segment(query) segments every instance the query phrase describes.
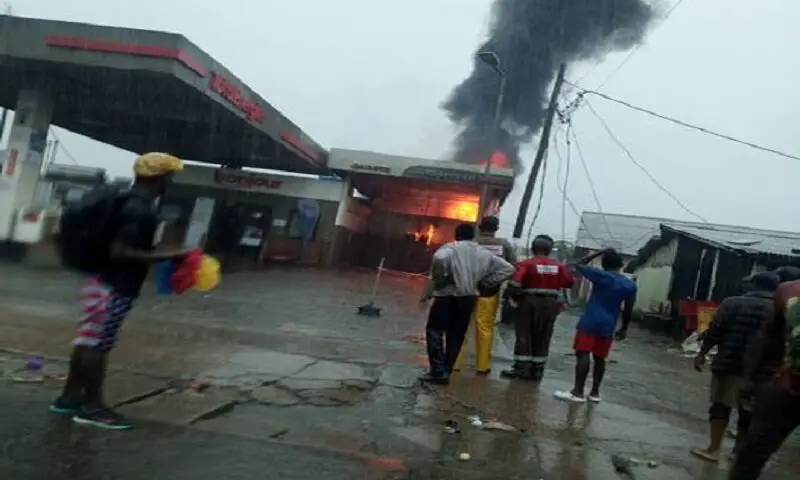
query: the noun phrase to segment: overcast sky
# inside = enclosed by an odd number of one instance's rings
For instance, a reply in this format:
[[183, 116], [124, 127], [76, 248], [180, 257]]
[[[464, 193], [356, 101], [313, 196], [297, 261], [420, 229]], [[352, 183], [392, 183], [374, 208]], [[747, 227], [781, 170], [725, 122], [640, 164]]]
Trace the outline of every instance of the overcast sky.
[[[324, 146], [353, 148], [424, 157], [445, 158], [454, 130], [438, 106], [452, 88], [469, 73], [472, 52], [485, 35], [491, 0], [168, 0], [111, 1], [107, 0], [14, 0], [14, 13], [19, 15], [179, 32], [216, 58]], [[800, 77], [800, 3], [796, 0], [687, 0], [648, 35], [645, 43], [605, 85], [602, 92], [673, 117], [799, 156], [797, 111], [800, 99], [796, 78]], [[713, 222], [798, 231], [796, 205], [800, 203], [800, 163], [678, 127], [594, 97], [591, 103], [637, 160], [690, 209]], [[693, 220], [629, 160], [585, 107], [576, 113], [573, 124], [604, 211]], [[59, 134], [67, 150], [83, 163], [106, 167], [115, 175], [126, 175], [133, 155], [66, 132]], [[543, 207], [537, 230], [561, 236], [562, 200], [556, 185], [557, 158], [551, 154]], [[599, 87], [619, 66], [626, 54], [614, 54], [596, 64], [572, 65], [567, 76], [587, 88]], [[598, 210], [583, 169], [574, 154], [567, 192], [578, 210]], [[512, 195], [502, 214], [504, 231], [512, 228], [520, 187]], [[566, 236], [573, 237], [578, 219], [567, 206]], [[655, 0], [664, 9], [678, 0]], [[560, 132], [561, 152], [567, 153]]]

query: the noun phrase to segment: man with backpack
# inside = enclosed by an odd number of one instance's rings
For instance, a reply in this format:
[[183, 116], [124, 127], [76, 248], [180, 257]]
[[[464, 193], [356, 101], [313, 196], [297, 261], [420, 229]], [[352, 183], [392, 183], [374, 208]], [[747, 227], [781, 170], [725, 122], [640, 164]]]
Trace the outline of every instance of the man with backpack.
[[83, 313], [73, 347], [68, 376], [62, 393], [49, 407], [50, 412], [71, 416], [75, 422], [116, 430], [128, 429], [133, 426], [104, 403], [103, 392], [108, 354], [114, 346], [118, 332], [126, 316], [130, 311], [148, 274], [149, 265], [156, 262], [181, 259], [189, 251], [159, 250], [154, 249], [154, 238], [158, 224], [156, 201], [164, 194], [172, 174], [183, 169], [183, 163], [178, 158], [162, 153], [148, 153], [137, 158], [133, 167], [135, 178], [133, 186], [126, 191], [103, 188], [88, 193], [80, 202], [67, 208], [63, 214], [57, 241], [62, 260], [67, 267], [92, 277], [80, 293]]
[[[736, 456], [729, 478], [733, 480], [754, 480], [760, 477], [767, 462], [789, 436], [800, 424], [800, 269], [793, 267], [781, 267], [775, 271], [781, 281], [775, 293], [774, 317], [763, 325], [758, 338], [748, 355], [747, 373], [749, 384], [745, 390], [757, 389], [751, 424]], [[774, 372], [773, 379], [760, 386], [759, 378], [766, 372]]]

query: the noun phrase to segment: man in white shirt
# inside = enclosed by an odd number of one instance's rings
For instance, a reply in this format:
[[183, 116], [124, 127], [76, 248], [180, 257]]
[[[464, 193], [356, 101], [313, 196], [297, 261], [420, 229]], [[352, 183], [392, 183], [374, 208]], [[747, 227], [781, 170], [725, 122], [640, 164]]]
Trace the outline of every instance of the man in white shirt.
[[[477, 375], [486, 375], [490, 374], [491, 356], [495, 325], [495, 320], [500, 302], [500, 289], [498, 284], [497, 289], [483, 290], [477, 300], [472, 320], [475, 334], [475, 369]], [[488, 216], [483, 218], [478, 227], [478, 235], [475, 240], [481, 246], [504, 259], [513, 265], [516, 265], [516, 255], [513, 247], [507, 239], [496, 236], [500, 223], [496, 216]], [[455, 372], [460, 370], [466, 362], [468, 349], [466, 339], [454, 368]]]
[[515, 270], [513, 265], [479, 245], [475, 240], [475, 230], [472, 224], [461, 224], [455, 230], [455, 241], [443, 246], [435, 252], [432, 261], [431, 278], [420, 300], [425, 303], [432, 298], [426, 330], [426, 340], [430, 366], [430, 371], [420, 380], [437, 384], [447, 384], [462, 345], [480, 290], [496, 288], [513, 274]]

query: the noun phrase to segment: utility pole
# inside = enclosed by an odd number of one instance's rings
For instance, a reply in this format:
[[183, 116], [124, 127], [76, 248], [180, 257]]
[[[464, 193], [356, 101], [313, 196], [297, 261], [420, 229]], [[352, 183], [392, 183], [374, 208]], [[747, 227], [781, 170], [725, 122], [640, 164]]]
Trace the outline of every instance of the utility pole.
[[534, 187], [548, 147], [553, 120], [556, 112], [558, 98], [563, 85], [566, 68], [566, 64], [562, 63], [559, 68], [554, 85], [542, 130], [540, 141], [534, 162], [521, 201], [513, 232], [513, 237], [517, 239], [521, 238], [533, 192]]

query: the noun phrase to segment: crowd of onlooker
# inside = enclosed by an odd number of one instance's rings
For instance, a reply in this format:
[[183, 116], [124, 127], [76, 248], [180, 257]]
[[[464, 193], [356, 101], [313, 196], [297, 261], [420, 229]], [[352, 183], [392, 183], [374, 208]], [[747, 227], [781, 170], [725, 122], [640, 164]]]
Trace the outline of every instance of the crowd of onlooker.
[[709, 418], [709, 446], [692, 450], [693, 455], [715, 463], [720, 460], [722, 442], [734, 408], [738, 414], [736, 440], [731, 456], [733, 463], [729, 478], [738, 480], [759, 478], [767, 462], [800, 423], [800, 309], [800, 268], [787, 266], [773, 271], [758, 273], [743, 279], [743, 293], [726, 299], [720, 304], [708, 329], [703, 335], [702, 345], [694, 360], [694, 367], [699, 371], [703, 370], [708, 355], [715, 346], [718, 350], [711, 364], [711, 384]]

